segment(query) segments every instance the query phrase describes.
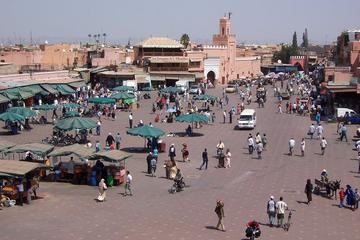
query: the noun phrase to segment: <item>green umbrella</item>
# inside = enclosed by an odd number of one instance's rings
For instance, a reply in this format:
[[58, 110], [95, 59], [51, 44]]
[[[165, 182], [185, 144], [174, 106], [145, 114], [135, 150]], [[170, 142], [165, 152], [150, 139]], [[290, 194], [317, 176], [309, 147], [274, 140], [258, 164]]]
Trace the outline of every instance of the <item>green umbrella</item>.
[[7, 110], [7, 112], [15, 113], [20, 115], [24, 117], [24, 118], [28, 118], [32, 117], [37, 116], [37, 113], [34, 111], [28, 108], [22, 107], [12, 107]]
[[161, 92], [170, 93], [174, 93], [181, 92], [181, 89], [176, 87], [169, 87], [162, 89]]
[[135, 98], [134, 94], [125, 92], [121, 92], [111, 95], [111, 98], [118, 100], [121, 99], [130, 99]]
[[79, 108], [82, 106], [80, 104], [74, 103], [70, 102], [72, 103], [67, 103], [63, 104], [63, 107], [66, 108]]
[[100, 104], [114, 104], [116, 102], [115, 99], [111, 98], [99, 97], [98, 98], [92, 97], [94, 98], [89, 98], [88, 101], [89, 103]]
[[129, 99], [124, 99], [124, 103], [129, 104], [135, 103], [137, 101], [133, 98], [127, 98]]
[[134, 128], [127, 130], [127, 134], [135, 136], [139, 136], [147, 138], [150, 137], [159, 137], [164, 135], [165, 133], [164, 131], [158, 128], [149, 126], [150, 125], [145, 125], [141, 127]]
[[6, 112], [1, 114], [0, 115], [0, 120], [3, 121], [23, 121], [25, 118], [21, 115], [14, 113], [10, 112]]
[[78, 117], [73, 117], [75, 118], [67, 118], [60, 120], [56, 123], [55, 128], [63, 130], [68, 131], [76, 129], [80, 129], [80, 130], [84, 129], [88, 129], [95, 128], [96, 126], [96, 122], [90, 119]]
[[207, 116], [200, 114], [194, 113], [192, 114], [184, 114], [177, 117], [176, 118], [175, 120], [181, 122], [191, 122], [189, 123], [198, 122], [202, 122], [206, 123], [210, 120], [209, 119]]
[[66, 117], [76, 117], [80, 116], [80, 113], [76, 111], [66, 111], [65, 114]]
[[34, 110], [40, 110], [44, 111], [53, 110], [57, 108], [58, 107], [54, 105], [44, 104], [42, 105], [36, 105], [32, 107]]
[[209, 101], [213, 100], [216, 100], [217, 97], [208, 95], [206, 94], [202, 95], [199, 95], [194, 97], [193, 99], [196, 100], [206, 100], [204, 101], [211, 100]]
[[126, 86], [119, 86], [112, 89], [114, 91], [124, 92], [131, 91], [135, 91], [134, 87]]
[[147, 125], [145, 125], [141, 127], [134, 128], [127, 130], [127, 134], [134, 136], [139, 136], [144, 137], [145, 142], [144, 143], [144, 148], [146, 148], [146, 138], [153, 137], [159, 137], [165, 135], [165, 132], [162, 130], [158, 128]]

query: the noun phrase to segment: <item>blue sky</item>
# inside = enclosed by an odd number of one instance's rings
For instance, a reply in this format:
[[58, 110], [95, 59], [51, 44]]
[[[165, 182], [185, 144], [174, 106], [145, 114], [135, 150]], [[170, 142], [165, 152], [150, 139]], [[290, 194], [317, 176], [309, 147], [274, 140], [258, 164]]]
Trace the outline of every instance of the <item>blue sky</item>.
[[251, 43], [273, 43], [290, 42], [294, 31], [298, 32], [298, 40], [300, 44], [302, 33], [307, 26], [311, 43], [329, 43], [335, 40], [341, 31], [348, 29], [360, 28], [360, 0], [227, 0], [216, 1], [212, 0], [184, 0], [180, 1], [168, 0], [137, 0], [133, 1], [109, 0], [1, 0], [0, 27], [0, 43], [29, 41], [31, 31], [33, 36], [33, 40], [39, 43], [47, 40], [51, 43], [56, 42], [86, 42], [88, 33], [107, 33], [109, 42], [120, 43], [126, 43], [130, 37], [133, 43], [151, 36], [166, 36], [178, 39], [182, 33], [188, 33], [193, 40], [204, 43], [210, 43], [212, 35], [218, 31], [218, 19], [228, 11], [232, 11], [232, 32], [236, 34], [238, 42]]

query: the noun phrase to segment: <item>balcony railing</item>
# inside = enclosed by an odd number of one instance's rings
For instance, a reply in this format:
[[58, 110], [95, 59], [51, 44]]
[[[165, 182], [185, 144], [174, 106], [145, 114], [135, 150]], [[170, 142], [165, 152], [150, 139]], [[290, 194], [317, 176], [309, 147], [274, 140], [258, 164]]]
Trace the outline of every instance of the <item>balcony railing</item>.
[[183, 53], [181, 52], [143, 52], [143, 57], [159, 56], [183, 56]]
[[188, 71], [188, 68], [186, 67], [150, 67], [149, 69], [151, 72], [156, 71]]

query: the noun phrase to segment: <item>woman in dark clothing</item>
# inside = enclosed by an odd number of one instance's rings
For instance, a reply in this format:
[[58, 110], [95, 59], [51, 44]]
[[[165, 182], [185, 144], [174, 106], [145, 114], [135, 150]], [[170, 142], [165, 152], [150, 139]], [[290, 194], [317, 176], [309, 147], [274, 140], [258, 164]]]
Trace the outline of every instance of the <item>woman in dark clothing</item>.
[[307, 179], [307, 182], [305, 187], [305, 191], [307, 198], [307, 204], [311, 204], [310, 203], [312, 200], [312, 196], [313, 186], [310, 179]]

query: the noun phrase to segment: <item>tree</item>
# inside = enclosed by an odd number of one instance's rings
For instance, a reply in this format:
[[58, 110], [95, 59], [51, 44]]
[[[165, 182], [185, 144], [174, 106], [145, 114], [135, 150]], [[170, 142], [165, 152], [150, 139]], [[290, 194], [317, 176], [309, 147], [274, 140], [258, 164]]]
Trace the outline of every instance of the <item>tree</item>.
[[305, 28], [305, 32], [303, 34], [303, 41], [301, 45], [301, 47], [306, 48], [308, 48], [309, 45], [308, 34], [307, 28]]
[[186, 33], [182, 35], [180, 39], [180, 44], [181, 42], [182, 46], [183, 44], [186, 49], [189, 44], [190, 40], [190, 39], [188, 35], [188, 33], [187, 35]]
[[293, 34], [292, 47], [297, 48], [298, 48], [297, 37], [297, 35], [296, 30]]
[[103, 33], [103, 37], [104, 45], [106, 44], [106, 38], [107, 34], [105, 33]]
[[283, 45], [280, 51], [276, 51], [273, 56], [272, 61], [274, 62], [278, 62], [276, 61], [281, 60], [282, 63], [288, 64], [290, 61], [290, 56], [294, 56], [299, 54], [299, 52], [298, 47], [289, 46], [285, 45]]

